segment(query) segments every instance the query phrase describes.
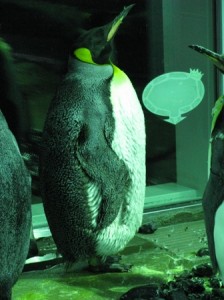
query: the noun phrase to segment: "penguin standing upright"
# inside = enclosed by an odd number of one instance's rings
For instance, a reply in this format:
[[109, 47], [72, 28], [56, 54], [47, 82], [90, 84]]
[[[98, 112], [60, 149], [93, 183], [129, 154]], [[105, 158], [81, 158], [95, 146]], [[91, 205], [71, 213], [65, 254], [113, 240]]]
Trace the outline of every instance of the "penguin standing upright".
[[69, 61], [69, 69], [56, 94], [50, 106], [43, 131], [43, 145], [40, 168], [43, 202], [46, 215], [52, 235], [59, 251], [67, 262], [75, 262], [79, 260], [87, 259], [97, 265], [101, 264], [108, 256], [116, 254], [132, 239], [141, 224], [142, 220], [145, 191], [145, 132], [143, 112], [135, 91], [127, 75], [110, 62], [112, 40], [119, 26], [133, 5], [127, 7], [108, 25], [93, 29], [81, 35], [73, 49]]
[[[12, 288], [22, 271], [28, 252], [30, 241], [31, 217], [31, 179], [20, 152], [16, 139], [11, 131], [3, 114], [2, 109], [7, 116], [11, 114], [10, 123], [13, 124], [13, 116], [17, 126], [11, 128], [16, 128], [16, 132], [20, 137], [25, 128], [24, 123], [18, 119], [18, 110], [8, 110], [14, 107], [13, 103], [9, 103], [10, 99], [15, 99], [16, 92], [14, 89], [14, 82], [11, 75], [12, 67], [12, 60], [10, 48], [7, 43], [0, 39], [0, 72], [1, 76], [0, 93], [0, 179], [0, 300], [11, 300]], [[9, 96], [13, 94], [14, 93], [13, 97]]]
[[[212, 125], [211, 157], [211, 166], [209, 178], [203, 197], [203, 206], [205, 218], [205, 222], [208, 241], [209, 250], [212, 263], [215, 273], [218, 269], [224, 284], [224, 107], [224, 96], [221, 96], [216, 102], [212, 112], [213, 116]], [[207, 56], [223, 74], [224, 71], [224, 57], [205, 48], [197, 45], [190, 45], [191, 48]]]

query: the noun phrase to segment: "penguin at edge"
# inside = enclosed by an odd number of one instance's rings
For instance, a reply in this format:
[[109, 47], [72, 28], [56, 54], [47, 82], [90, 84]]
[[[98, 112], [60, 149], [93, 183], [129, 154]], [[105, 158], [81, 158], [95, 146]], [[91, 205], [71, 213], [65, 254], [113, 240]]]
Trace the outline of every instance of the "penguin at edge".
[[[216, 102], [212, 112], [212, 128], [210, 173], [202, 201], [204, 212], [209, 251], [214, 271], [215, 272], [219, 271], [222, 282], [224, 285], [224, 96], [221, 96]], [[224, 59], [223, 55], [218, 54], [198, 45], [190, 45], [189, 47], [208, 57], [221, 72], [224, 73]]]
[[[16, 103], [9, 103], [10, 99], [15, 99], [17, 94], [14, 88], [14, 82], [11, 78], [12, 73], [12, 58], [10, 46], [2, 39], [0, 39], [0, 72], [1, 76], [0, 91], [0, 179], [0, 271], [0, 300], [10, 300], [12, 296], [12, 289], [23, 269], [28, 252], [30, 243], [31, 219], [31, 178], [22, 158], [17, 141], [11, 129], [14, 128], [19, 137], [25, 128], [23, 121], [19, 122], [20, 121], [17, 114], [17, 110], [9, 110]], [[6, 115], [10, 117], [10, 124], [14, 120], [18, 126], [10, 127], [6, 119]], [[14, 92], [15, 98], [11, 97]]]
[[52, 235], [59, 251], [68, 265], [80, 261], [88, 261], [89, 266], [98, 271], [106, 271], [108, 263], [109, 270], [127, 271], [129, 267], [119, 264], [119, 259], [113, 261], [112, 256], [116, 257], [117, 253], [121, 251], [134, 236], [142, 222], [145, 193], [145, 128], [143, 112], [135, 91], [127, 75], [111, 62], [112, 42], [116, 32], [133, 5], [124, 8], [113, 21], [104, 26], [92, 29], [82, 34], [73, 47], [69, 59], [68, 70], [49, 108], [43, 132], [42, 147], [40, 163], [40, 178], [42, 189], [42, 195], [45, 212]]

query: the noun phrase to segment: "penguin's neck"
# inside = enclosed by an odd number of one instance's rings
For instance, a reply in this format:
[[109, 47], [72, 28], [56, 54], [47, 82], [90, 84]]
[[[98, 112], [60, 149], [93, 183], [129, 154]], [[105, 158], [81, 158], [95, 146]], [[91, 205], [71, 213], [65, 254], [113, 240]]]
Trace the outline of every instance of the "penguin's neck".
[[127, 75], [122, 70], [116, 66], [117, 65], [112, 64], [113, 70], [114, 75], [113, 75], [120, 84], [122, 81], [122, 80], [125, 81], [128, 79], [129, 80]]
[[69, 73], [72, 77], [74, 73], [78, 76], [78, 74], [82, 74], [82, 75], [86, 80], [93, 77], [94, 78], [97, 76], [98, 79], [106, 79], [110, 78], [113, 74], [114, 70], [114, 66], [110, 63], [101, 65], [94, 62], [93, 63], [92, 57], [90, 51], [86, 48], [80, 48], [74, 51], [74, 58], [71, 58], [69, 64]]

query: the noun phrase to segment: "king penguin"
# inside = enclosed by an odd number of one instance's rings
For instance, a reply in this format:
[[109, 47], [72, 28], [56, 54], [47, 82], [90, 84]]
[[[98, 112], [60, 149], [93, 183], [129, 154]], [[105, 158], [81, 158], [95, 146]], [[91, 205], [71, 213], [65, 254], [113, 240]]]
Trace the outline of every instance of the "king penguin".
[[[207, 235], [209, 251], [214, 271], [220, 270], [219, 271], [224, 285], [224, 96], [221, 96], [216, 102], [212, 112], [213, 117], [212, 122], [211, 158], [211, 163], [209, 179], [202, 200], [205, 218], [205, 223]], [[212, 61], [219, 71], [224, 72], [224, 59], [223, 55], [218, 54], [198, 45], [190, 45], [191, 48], [208, 57]]]
[[82, 260], [86, 260], [97, 265], [103, 264], [107, 257], [111, 257], [121, 251], [134, 236], [142, 221], [145, 192], [145, 129], [143, 111], [131, 82], [125, 73], [111, 62], [112, 42], [115, 33], [133, 5], [124, 8], [112, 22], [104, 26], [92, 29], [82, 34], [73, 47], [69, 60], [68, 70], [49, 108], [43, 132], [43, 144], [40, 167], [40, 175], [44, 208], [51, 232], [59, 252], [69, 264]]
[[[15, 137], [11, 130], [13, 127], [20, 138], [25, 129], [23, 120], [20, 121], [17, 109], [11, 109], [16, 104], [9, 101], [15, 99], [17, 94], [15, 85], [14, 85], [11, 50], [8, 44], [2, 39], [0, 39], [0, 82], [1, 80], [0, 89], [0, 158], [1, 156], [0, 165], [0, 300], [11, 300], [12, 289], [23, 269], [28, 252], [30, 243], [31, 217], [31, 179], [22, 157]], [[10, 116], [10, 129], [3, 112], [5, 115]], [[12, 126], [13, 119], [17, 126]]]

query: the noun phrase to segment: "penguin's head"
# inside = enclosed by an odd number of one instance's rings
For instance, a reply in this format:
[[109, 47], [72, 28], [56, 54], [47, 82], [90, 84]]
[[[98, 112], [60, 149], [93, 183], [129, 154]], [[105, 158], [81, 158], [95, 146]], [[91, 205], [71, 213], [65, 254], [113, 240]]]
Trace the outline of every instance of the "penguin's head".
[[224, 59], [223, 55], [221, 55], [212, 51], [201, 46], [195, 45], [190, 45], [189, 47], [206, 56], [211, 60], [221, 73], [224, 73]]
[[135, 5], [133, 4], [124, 8], [122, 12], [111, 22], [109, 24], [99, 27], [91, 29], [81, 34], [72, 48], [72, 55], [80, 60], [88, 63], [103, 64], [107, 64], [110, 62], [110, 58], [112, 51], [112, 42], [115, 35], [120, 25], [131, 9]]

